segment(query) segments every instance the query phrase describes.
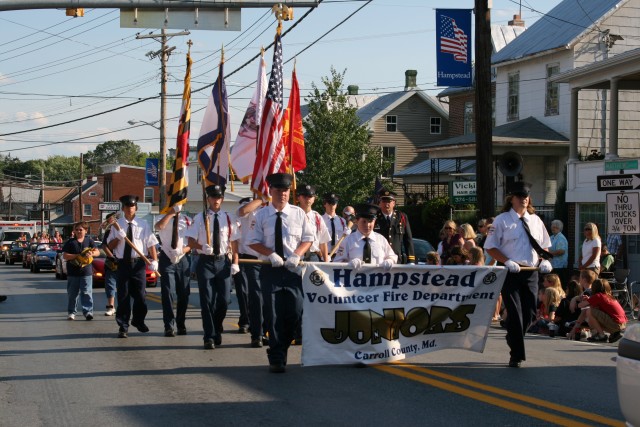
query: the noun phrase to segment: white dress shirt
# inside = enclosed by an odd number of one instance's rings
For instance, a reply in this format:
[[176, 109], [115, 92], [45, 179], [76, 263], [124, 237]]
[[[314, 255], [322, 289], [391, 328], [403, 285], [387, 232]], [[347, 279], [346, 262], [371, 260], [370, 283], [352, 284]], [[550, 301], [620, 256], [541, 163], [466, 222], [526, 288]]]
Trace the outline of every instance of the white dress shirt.
[[[334, 225], [335, 229], [335, 242], [337, 243], [343, 234], [347, 227], [347, 223], [345, 219], [338, 215], [334, 215], [333, 220]], [[328, 231], [330, 238], [328, 242], [328, 249], [330, 253], [333, 248], [333, 245], [331, 245], [331, 218], [333, 218], [326, 213], [322, 215], [322, 216]]]
[[325, 223], [324, 222], [321, 215], [317, 212], [311, 209], [306, 215], [314, 231], [314, 239], [309, 251], [316, 253], [320, 251], [320, 244], [330, 242], [331, 237]]
[[[346, 237], [339, 249], [333, 262], [348, 262], [353, 258], [363, 259], [364, 239], [365, 236], [358, 230]], [[382, 235], [372, 231], [368, 237], [371, 250], [371, 260], [373, 265], [381, 264], [385, 260], [390, 260], [395, 264], [398, 258], [386, 238]]]
[[238, 250], [240, 254], [243, 254], [258, 257], [258, 253], [252, 249], [247, 244], [248, 237], [250, 230], [254, 227], [256, 214], [260, 209], [260, 208], [241, 216], [237, 213], [236, 222], [237, 226], [236, 231], [232, 236], [232, 241], [238, 241]]
[[[186, 236], [194, 239], [202, 246], [206, 244], [213, 247], [213, 238], [215, 213], [208, 208], [207, 214], [210, 236], [209, 243], [207, 243], [207, 238], [204, 217], [202, 212], [195, 216], [193, 225], [187, 231]], [[231, 253], [231, 236], [233, 235], [235, 227], [235, 221], [230, 217], [228, 213], [221, 210], [217, 212], [219, 225], [220, 249], [220, 254], [212, 254], [219, 255]]]
[[[134, 217], [131, 222], [132, 226], [132, 234], [133, 238], [131, 240], [135, 247], [139, 249], [144, 254], [148, 253], [147, 248], [157, 245], [158, 241], [147, 221]], [[124, 249], [127, 244], [125, 239], [118, 239], [119, 243], [112, 252], [116, 258], [121, 259], [124, 257]], [[129, 222], [128, 222], [124, 216], [119, 218], [116, 222], [125, 233], [127, 232]], [[115, 228], [109, 234], [107, 242], [108, 243], [116, 239]], [[132, 258], [136, 258], [139, 256], [133, 248], [131, 254]]]
[[[173, 225], [174, 219], [170, 219], [166, 226], [161, 230], [156, 230], [159, 237], [162, 250], [170, 259], [175, 255], [172, 254], [183, 254], [183, 247], [187, 244], [186, 233], [188, 229], [193, 223], [192, 219], [180, 213], [173, 217], [175, 218], [179, 217], [178, 224], [178, 240], [175, 250], [171, 247], [173, 232]], [[165, 216], [163, 215], [158, 218], [160, 220]]]

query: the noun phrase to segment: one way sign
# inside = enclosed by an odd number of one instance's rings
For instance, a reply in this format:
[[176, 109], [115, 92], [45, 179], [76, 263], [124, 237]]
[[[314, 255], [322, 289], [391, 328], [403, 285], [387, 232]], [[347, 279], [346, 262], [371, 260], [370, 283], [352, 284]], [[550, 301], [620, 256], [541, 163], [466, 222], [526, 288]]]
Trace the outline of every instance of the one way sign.
[[640, 174], [625, 174], [623, 175], [611, 175], [597, 176], [598, 182], [597, 187], [598, 191], [608, 191], [631, 190], [640, 188]]

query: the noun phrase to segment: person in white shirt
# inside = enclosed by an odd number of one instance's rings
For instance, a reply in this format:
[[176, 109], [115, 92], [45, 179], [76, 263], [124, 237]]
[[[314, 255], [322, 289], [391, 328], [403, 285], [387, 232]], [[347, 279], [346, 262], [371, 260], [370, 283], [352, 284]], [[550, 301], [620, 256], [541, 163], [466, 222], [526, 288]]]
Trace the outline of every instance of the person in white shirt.
[[316, 262], [321, 261], [328, 262], [328, 243], [331, 239], [326, 225], [320, 214], [316, 211], [311, 209], [316, 198], [316, 192], [314, 187], [310, 185], [304, 185], [297, 189], [297, 196], [298, 205], [305, 213], [314, 231], [314, 240], [311, 246], [303, 258], [304, 261]]
[[539, 267], [539, 271], [544, 274], [551, 272], [552, 267], [547, 258], [553, 257], [547, 251], [551, 244], [550, 238], [543, 222], [536, 214], [531, 202], [529, 186], [522, 182], [516, 182], [510, 190], [500, 215], [496, 217], [489, 230], [484, 249], [499, 263], [509, 270], [501, 292], [507, 312], [506, 326], [507, 332], [507, 342], [510, 348], [510, 360], [508, 366], [518, 368], [526, 358], [524, 342], [524, 336], [531, 325], [535, 322], [537, 311], [538, 271], [533, 269], [521, 270], [521, 267]]
[[[141, 332], [145, 333], [150, 330], [144, 322], [148, 310], [145, 299], [146, 293], [146, 267], [145, 262], [126, 240], [126, 238], [143, 254], [148, 251], [151, 262], [149, 266], [152, 271], [158, 271], [156, 246], [158, 242], [147, 222], [136, 217], [138, 196], [126, 195], [120, 198], [124, 216], [115, 221], [107, 242], [109, 248], [118, 261], [116, 285], [117, 289], [117, 306], [115, 316], [119, 329], [118, 338], [128, 338], [129, 323]], [[130, 303], [133, 298], [133, 307]]]
[[357, 230], [349, 235], [338, 250], [338, 252], [334, 262], [349, 262], [351, 266], [354, 270], [358, 270], [367, 264], [382, 266], [384, 270], [388, 271], [397, 262], [398, 258], [388, 241], [383, 235], [373, 231], [375, 226], [376, 217], [378, 213], [378, 207], [371, 204], [361, 204], [355, 206]]
[[335, 255], [334, 247], [340, 240], [343, 235], [347, 235], [351, 233], [351, 229], [348, 224], [350, 223], [342, 217], [336, 214], [336, 210], [339, 199], [335, 193], [326, 193], [323, 197], [323, 205], [325, 212], [322, 216], [328, 231], [331, 239], [328, 243], [328, 249], [329, 253], [334, 252], [333, 259]]
[[[193, 226], [187, 230], [188, 245], [199, 253], [196, 269], [204, 334], [203, 339], [205, 349], [214, 349], [222, 344], [223, 321], [225, 319], [231, 295], [231, 275], [239, 272], [239, 267], [237, 261], [237, 245], [230, 240], [234, 230], [234, 223], [228, 213], [221, 210], [225, 189], [225, 185], [210, 185], [206, 189], [208, 208], [206, 212], [201, 212], [195, 216]], [[229, 256], [231, 254], [233, 263]]]
[[[186, 335], [187, 331], [185, 322], [190, 292], [190, 264], [188, 259], [185, 255], [191, 251], [186, 242], [186, 232], [193, 222], [190, 218], [180, 213], [183, 205], [175, 205], [157, 221], [154, 227], [160, 237], [161, 249], [159, 260], [159, 270], [161, 274], [160, 282], [161, 286], [161, 297], [163, 313], [164, 333], [165, 337], [175, 337], [177, 328], [177, 335]], [[173, 289], [177, 298], [175, 315], [173, 310], [174, 300]]]
[[267, 182], [270, 188], [271, 203], [256, 213], [255, 224], [249, 235], [247, 244], [259, 254], [260, 259], [270, 262], [262, 266], [260, 273], [260, 281], [264, 291], [265, 305], [269, 311], [269, 343], [268, 356], [271, 373], [284, 373], [287, 360], [287, 352], [301, 318], [303, 299], [301, 274], [298, 264], [311, 245], [314, 239], [313, 229], [304, 211], [300, 208], [289, 204], [290, 188], [293, 179], [292, 175], [284, 173], [275, 173], [267, 176]]

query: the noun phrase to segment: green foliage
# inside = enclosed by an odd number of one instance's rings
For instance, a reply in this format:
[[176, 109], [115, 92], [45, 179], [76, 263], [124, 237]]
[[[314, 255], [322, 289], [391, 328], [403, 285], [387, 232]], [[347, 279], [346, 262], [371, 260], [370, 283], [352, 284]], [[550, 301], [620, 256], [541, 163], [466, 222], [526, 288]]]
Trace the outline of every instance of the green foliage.
[[424, 234], [426, 239], [435, 247], [440, 240], [439, 234], [445, 221], [450, 218], [451, 208], [448, 197], [438, 197], [427, 201], [422, 207], [422, 224], [426, 232]]
[[68, 157], [57, 155], [51, 156], [44, 162], [44, 174], [47, 180], [52, 181], [60, 181], [60, 185], [74, 185], [80, 180], [80, 160], [79, 156], [75, 157]]
[[312, 83], [312, 93], [306, 99], [309, 113], [304, 119], [307, 168], [298, 176], [299, 184], [314, 184], [319, 195], [317, 205], [321, 204], [322, 193], [333, 192], [339, 194], [342, 206], [363, 202], [372, 196], [376, 178], [389, 168], [389, 164], [381, 162], [381, 148], [369, 144], [370, 137], [366, 126], [362, 125], [356, 113], [356, 108], [349, 106], [343, 89], [344, 71], [340, 73], [331, 67], [331, 76], [321, 78], [323, 89]]
[[130, 140], [111, 140], [97, 146], [95, 150], [88, 152], [84, 157], [84, 163], [87, 170], [94, 174], [101, 172], [100, 165], [111, 164], [119, 164], [135, 166], [144, 166], [147, 155], [140, 150], [140, 147]]

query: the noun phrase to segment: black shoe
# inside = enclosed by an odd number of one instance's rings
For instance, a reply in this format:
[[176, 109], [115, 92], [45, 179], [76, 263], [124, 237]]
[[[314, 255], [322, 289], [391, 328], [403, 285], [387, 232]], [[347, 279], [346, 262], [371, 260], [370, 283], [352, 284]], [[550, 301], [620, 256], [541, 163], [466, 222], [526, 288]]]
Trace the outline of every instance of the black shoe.
[[254, 348], [259, 348], [263, 347], [263, 343], [261, 339], [252, 339], [251, 342], [251, 347]]
[[149, 332], [149, 329], [146, 324], [142, 323], [143, 324], [138, 324], [133, 322], [132, 321], [131, 326], [133, 326], [140, 332], [144, 333]]
[[128, 336], [127, 331], [121, 328], [118, 333], [118, 338], [127, 338]]
[[265, 345], [269, 345], [269, 338], [266, 336], [264, 336], [260, 339], [262, 340], [262, 344]]
[[209, 339], [204, 342], [204, 349], [215, 349], [215, 346], [213, 340]]
[[3, 301], [7, 300], [7, 296], [5, 295], [0, 295], [0, 302], [5, 302]]
[[301, 337], [299, 338], [295, 338], [293, 344], [296, 345], [302, 345], [302, 339]]
[[185, 328], [178, 328], [177, 333], [177, 335], [187, 335], [187, 329]]
[[88, 321], [94, 320], [93, 319], [93, 315], [92, 313], [88, 313], [85, 315], [85, 319]]
[[218, 336], [215, 336], [213, 341], [216, 346], [220, 346], [222, 342], [221, 336], [220, 335], [216, 335]]
[[622, 335], [620, 331], [616, 331], [616, 332], [611, 333], [609, 337], [609, 343], [614, 343], [621, 339], [622, 337]]
[[249, 332], [249, 328], [246, 326], [240, 326], [238, 330], [238, 333], [241, 334], [247, 334]]
[[521, 366], [521, 362], [523, 362], [519, 359], [511, 357], [508, 366], [514, 368], [520, 368]]
[[282, 363], [271, 363], [269, 367], [269, 371], [272, 373], [285, 373], [285, 365]]
[[164, 335], [166, 337], [175, 337], [176, 335], [173, 329], [170, 328], [165, 330]]

